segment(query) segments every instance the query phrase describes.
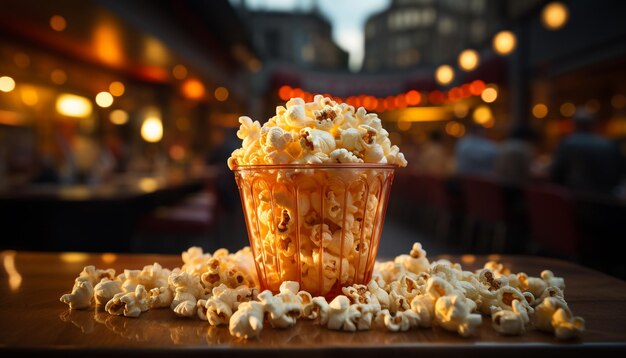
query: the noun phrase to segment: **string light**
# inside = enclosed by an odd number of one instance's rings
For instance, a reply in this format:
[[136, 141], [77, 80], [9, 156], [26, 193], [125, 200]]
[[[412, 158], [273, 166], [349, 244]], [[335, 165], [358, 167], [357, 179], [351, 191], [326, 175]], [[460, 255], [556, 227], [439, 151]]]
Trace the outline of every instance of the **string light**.
[[567, 22], [569, 18], [569, 11], [566, 5], [561, 2], [556, 1], [548, 4], [543, 8], [541, 15], [541, 20], [544, 27], [550, 30], [557, 30], [563, 27]]
[[114, 100], [112, 95], [108, 92], [103, 91], [103, 92], [98, 93], [95, 98], [96, 104], [101, 107], [104, 108], [110, 107], [113, 103]]
[[533, 106], [532, 110], [533, 116], [534, 116], [539, 119], [545, 118], [547, 116], [548, 112], [548, 108], [545, 104], [541, 103], [538, 103]]
[[511, 53], [515, 49], [517, 40], [515, 35], [510, 31], [501, 31], [494, 36], [493, 41], [493, 45], [494, 49], [498, 54], [503, 55], [507, 55]]
[[440, 65], [436, 70], [435, 74], [435, 78], [438, 83], [442, 85], [446, 85], [450, 83], [454, 80], [454, 71], [451, 66], [447, 65]]
[[477, 51], [470, 49], [468, 49], [461, 52], [458, 58], [458, 63], [461, 68], [465, 71], [472, 71], [478, 66], [479, 62], [479, 56]]

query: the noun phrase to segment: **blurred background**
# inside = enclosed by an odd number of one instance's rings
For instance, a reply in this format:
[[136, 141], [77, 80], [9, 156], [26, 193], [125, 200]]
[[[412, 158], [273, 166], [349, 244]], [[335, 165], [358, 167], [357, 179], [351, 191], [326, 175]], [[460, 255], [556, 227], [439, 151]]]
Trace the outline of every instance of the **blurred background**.
[[134, 252], [179, 253], [194, 244], [211, 251], [222, 246], [234, 250], [248, 244], [237, 188], [225, 160], [241, 144], [235, 135], [238, 117], [245, 114], [262, 123], [274, 114], [276, 106], [295, 96], [310, 100], [318, 93], [379, 114], [394, 143], [402, 147], [410, 166], [397, 170], [378, 257], [391, 257], [408, 251], [414, 241], [421, 241], [430, 254], [533, 254], [566, 258], [625, 279], [624, 262], [616, 249], [626, 237], [626, 32], [623, 17], [626, 7], [623, 1], [461, 0], [179, 0], [175, 1], [67, 0], [53, 2], [1, 0], [0, 21], [0, 248], [43, 251]]

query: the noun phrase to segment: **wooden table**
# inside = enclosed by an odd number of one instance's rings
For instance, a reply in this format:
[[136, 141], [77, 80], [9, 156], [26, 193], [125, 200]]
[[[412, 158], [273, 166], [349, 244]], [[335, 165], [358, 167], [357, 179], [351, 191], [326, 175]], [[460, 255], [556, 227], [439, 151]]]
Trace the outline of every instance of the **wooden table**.
[[[252, 353], [270, 356], [378, 356], [398, 353], [415, 357], [427, 355], [492, 356], [502, 357], [521, 356], [529, 357], [561, 355], [582, 352], [600, 357], [613, 356], [626, 356], [626, 283], [598, 272], [563, 261], [537, 257], [505, 256], [501, 260], [515, 272], [523, 271], [536, 276], [542, 269], [549, 268], [567, 280], [566, 297], [574, 313], [586, 319], [587, 329], [580, 340], [572, 342], [559, 342], [549, 334], [532, 331], [521, 337], [503, 337], [496, 334], [489, 319], [485, 319], [478, 335], [472, 338], [464, 338], [438, 328], [413, 330], [403, 333], [391, 333], [378, 329], [354, 333], [331, 331], [308, 321], [301, 321], [293, 328], [282, 330], [266, 327], [258, 340], [242, 341], [232, 338], [225, 327], [210, 327], [207, 322], [196, 319], [177, 318], [170, 309], [156, 309], [144, 313], [138, 318], [118, 317], [95, 309], [70, 311], [67, 306], [59, 301], [61, 295], [71, 291], [74, 279], [85, 265], [93, 264], [98, 268], [115, 268], [119, 274], [123, 268], [137, 268], [157, 262], [168, 268], [179, 267], [182, 263], [179, 256], [139, 255], [112, 255], [41, 253], [4, 251], [2, 255], [4, 269], [0, 275], [0, 353], [4, 358], [29, 353], [37, 354], [90, 357], [96, 355], [116, 356], [121, 355], [137, 356], [202, 355], [210, 358], [217, 355], [242, 356]], [[485, 262], [486, 257], [477, 257], [473, 264], [464, 264], [465, 269], [476, 269]]]

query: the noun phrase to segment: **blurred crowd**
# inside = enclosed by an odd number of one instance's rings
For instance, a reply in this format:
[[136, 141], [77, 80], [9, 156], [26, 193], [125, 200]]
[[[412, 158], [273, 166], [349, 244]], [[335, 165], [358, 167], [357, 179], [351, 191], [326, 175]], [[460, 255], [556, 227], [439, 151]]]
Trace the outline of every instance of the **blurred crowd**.
[[468, 175], [482, 175], [495, 177], [505, 183], [513, 185], [522, 185], [529, 181], [546, 181], [561, 185], [575, 191], [610, 196], [624, 197], [624, 188], [626, 184], [626, 159], [621, 141], [608, 138], [594, 131], [597, 121], [593, 114], [581, 107], [573, 118], [574, 128], [573, 132], [561, 140], [551, 153], [541, 150], [541, 139], [539, 134], [527, 125], [513, 126], [503, 140], [497, 141], [491, 138], [489, 130], [479, 125], [471, 125], [466, 135], [453, 144], [448, 143], [442, 132], [434, 131], [429, 133], [428, 140], [417, 148], [410, 164], [415, 172], [440, 176]]

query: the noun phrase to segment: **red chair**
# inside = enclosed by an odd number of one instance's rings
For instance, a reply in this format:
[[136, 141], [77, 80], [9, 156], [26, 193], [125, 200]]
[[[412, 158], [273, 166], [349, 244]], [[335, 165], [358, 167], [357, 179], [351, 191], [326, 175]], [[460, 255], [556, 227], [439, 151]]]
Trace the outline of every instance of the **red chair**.
[[[471, 247], [474, 240], [473, 235], [476, 224], [480, 224], [480, 229], [483, 229], [483, 236], [488, 242], [485, 246], [489, 246], [492, 251], [497, 252], [503, 252], [506, 246], [507, 224], [510, 215], [507, 206], [504, 188], [497, 179], [488, 176], [468, 175], [464, 175], [460, 179], [463, 202], [465, 206], [466, 220], [463, 238], [464, 243], [467, 247]], [[492, 237], [490, 240], [488, 231], [492, 232]]]
[[533, 251], [565, 257], [578, 257], [581, 253], [581, 243], [582, 237], [577, 225], [577, 212], [575, 199], [571, 192], [565, 188], [555, 185], [544, 184], [540, 185], [532, 185], [525, 187], [524, 192], [527, 203], [529, 219], [531, 230], [531, 242]]

